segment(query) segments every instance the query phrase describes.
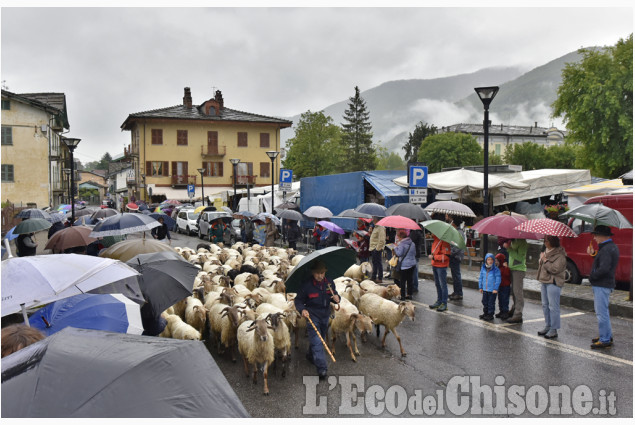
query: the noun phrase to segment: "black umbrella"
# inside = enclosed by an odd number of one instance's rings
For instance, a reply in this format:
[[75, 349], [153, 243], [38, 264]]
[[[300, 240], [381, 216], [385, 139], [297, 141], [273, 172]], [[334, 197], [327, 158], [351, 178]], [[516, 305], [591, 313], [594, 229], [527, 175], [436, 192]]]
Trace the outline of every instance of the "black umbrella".
[[297, 221], [301, 221], [305, 219], [305, 217], [298, 211], [290, 209], [285, 209], [280, 212], [276, 215], [281, 219], [284, 219]]
[[15, 217], [17, 218], [30, 219], [37, 218], [49, 220], [51, 217], [49, 213], [45, 211], [35, 208], [28, 208], [30, 209], [25, 209], [19, 212]]
[[289, 209], [293, 210], [300, 211], [300, 208], [296, 203], [287, 201], [276, 206], [275, 207], [276, 210], [285, 209]]
[[192, 294], [194, 280], [200, 269], [183, 259], [178, 253], [170, 251], [164, 251], [146, 254], [139, 254], [125, 263], [141, 273], [139, 281], [141, 290], [147, 303], [142, 308], [142, 316], [149, 318], [157, 318], [164, 310]]
[[356, 263], [356, 254], [354, 250], [349, 249], [342, 247], [329, 247], [312, 252], [303, 258], [287, 277], [285, 284], [287, 292], [296, 292], [307, 279], [311, 278], [310, 269], [315, 260], [319, 259], [325, 263], [327, 268], [326, 276], [332, 280], [343, 275], [350, 266]]
[[386, 216], [397, 215], [403, 216], [413, 220], [420, 221], [431, 220], [431, 217], [421, 206], [409, 203], [398, 203], [393, 205], [386, 210]]
[[372, 218], [372, 215], [355, 211], [355, 209], [346, 209], [341, 212], [336, 216], [339, 217], [360, 218], [368, 218], [366, 219]]
[[9, 417], [142, 417], [202, 417], [248, 417], [246, 410], [202, 342], [178, 340], [73, 328], [69, 327], [2, 359], [2, 417]]

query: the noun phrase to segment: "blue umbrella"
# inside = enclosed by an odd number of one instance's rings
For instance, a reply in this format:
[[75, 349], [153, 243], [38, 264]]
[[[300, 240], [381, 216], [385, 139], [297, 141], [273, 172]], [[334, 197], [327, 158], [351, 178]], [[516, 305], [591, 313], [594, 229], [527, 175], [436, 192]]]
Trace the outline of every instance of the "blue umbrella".
[[263, 213], [258, 214], [254, 219], [259, 219], [263, 221], [265, 221], [266, 218], [270, 218], [276, 225], [280, 225], [281, 222], [279, 218], [272, 214], [263, 212]]
[[165, 223], [168, 227], [170, 229], [174, 228], [176, 225], [176, 221], [171, 217], [165, 214], [157, 213], [150, 213], [149, 216], [157, 220], [157, 222], [159, 218], [163, 218]]
[[121, 294], [80, 294], [51, 303], [33, 313], [30, 319], [30, 326], [39, 330], [49, 336], [69, 326], [76, 328], [99, 330], [140, 335], [143, 331], [139, 305]]
[[9, 230], [4, 237], [4, 239], [6, 239], [10, 241], [17, 238], [19, 235], [13, 233], [15, 229], [15, 226]]
[[86, 215], [82, 216], [75, 221], [73, 225], [76, 226], [88, 225], [89, 226], [95, 225], [100, 221], [97, 219], [91, 217], [93, 216]]
[[364, 203], [357, 206], [354, 211], [366, 214], [370, 214], [371, 216], [384, 217], [386, 216], [386, 207], [376, 203]]
[[141, 209], [139, 210], [141, 214], [148, 215], [149, 215], [152, 213], [148, 210], [150, 209], [145, 208], [147, 209]]
[[66, 220], [66, 216], [64, 213], [56, 212], [54, 213], [50, 213], [50, 218], [47, 218], [47, 222], [48, 221], [53, 224], [57, 223], [58, 222], [63, 222]]

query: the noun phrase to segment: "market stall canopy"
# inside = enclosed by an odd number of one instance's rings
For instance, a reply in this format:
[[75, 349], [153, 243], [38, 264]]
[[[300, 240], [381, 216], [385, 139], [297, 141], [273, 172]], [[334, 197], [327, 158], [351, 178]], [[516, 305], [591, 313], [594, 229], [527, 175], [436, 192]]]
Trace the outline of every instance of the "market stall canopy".
[[[469, 170], [463, 168], [455, 170], [429, 174], [428, 179], [428, 188], [444, 191], [449, 191], [453, 192], [465, 190], [473, 191], [478, 190], [483, 190], [483, 173]], [[488, 179], [488, 185], [490, 189], [505, 187], [513, 189], [527, 189], [528, 185], [524, 183], [503, 178], [489, 174]], [[397, 185], [408, 188], [407, 175], [393, 180]]]
[[563, 192], [568, 195], [568, 204], [570, 208], [574, 208], [584, 203], [588, 199], [595, 196], [599, 196], [613, 193], [618, 190], [630, 188], [632, 189], [632, 186], [624, 185], [622, 179], [613, 179], [571, 188], [564, 190]]

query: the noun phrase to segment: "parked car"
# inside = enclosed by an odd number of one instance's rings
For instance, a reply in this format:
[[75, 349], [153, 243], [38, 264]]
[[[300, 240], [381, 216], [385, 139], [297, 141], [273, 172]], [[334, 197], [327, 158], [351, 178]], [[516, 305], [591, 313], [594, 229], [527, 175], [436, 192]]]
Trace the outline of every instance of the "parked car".
[[239, 239], [234, 232], [232, 236], [231, 230], [232, 226], [230, 224], [233, 219], [231, 215], [224, 211], [203, 211], [200, 216], [198, 231], [198, 235], [200, 239], [206, 238], [210, 241], [210, 232], [211, 222], [215, 219], [222, 218], [225, 223], [228, 224], [228, 228], [224, 234], [224, 242], [227, 244], [232, 244]]
[[177, 224], [177, 229], [176, 229], [178, 233], [184, 233], [190, 235], [195, 235], [198, 231], [197, 220], [199, 216], [199, 213], [194, 213], [194, 209], [182, 209], [178, 212], [176, 220]]
[[[587, 278], [590, 274], [594, 257], [587, 254], [587, 248], [593, 239], [592, 231], [593, 225], [577, 219], [571, 219], [567, 224], [578, 234], [578, 238], [561, 238], [561, 243], [567, 254], [567, 265], [566, 282], [580, 284], [583, 277]], [[620, 256], [616, 272], [617, 288], [627, 290], [632, 280], [633, 266], [632, 258], [633, 248], [633, 229], [619, 229], [611, 227], [613, 241], [618, 247]], [[608, 195], [599, 196], [588, 199], [585, 204], [599, 203], [619, 211], [632, 223], [633, 219], [633, 194]]]

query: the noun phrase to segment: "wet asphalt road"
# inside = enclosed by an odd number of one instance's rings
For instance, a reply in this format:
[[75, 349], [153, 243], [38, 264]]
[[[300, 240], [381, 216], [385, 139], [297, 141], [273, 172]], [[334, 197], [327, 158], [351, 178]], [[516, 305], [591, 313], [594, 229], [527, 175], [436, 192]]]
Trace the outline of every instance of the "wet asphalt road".
[[[364, 344], [357, 338], [361, 355], [356, 363], [352, 361], [344, 340], [337, 339], [336, 348], [336, 363], [329, 361], [329, 380], [318, 384], [315, 369], [304, 357], [308, 346], [306, 337], [300, 337], [300, 348], [293, 351], [286, 378], [270, 367], [269, 396], [263, 396], [262, 374], [255, 385], [244, 374], [240, 355], [237, 363], [232, 363], [228, 354], [221, 356], [207, 343], [212, 355], [249, 413], [254, 417], [411, 417], [430, 415], [448, 417], [488, 416], [505, 417], [558, 416], [553, 403], [549, 403], [549, 386], [567, 386], [577, 397], [570, 414], [565, 408], [563, 416], [604, 417], [633, 417], [633, 331], [632, 320], [618, 317], [611, 317], [615, 342], [613, 347], [599, 351], [590, 349], [590, 339], [598, 334], [595, 313], [566, 308], [561, 309], [562, 325], [557, 340], [547, 340], [535, 334], [545, 326], [540, 303], [525, 300], [524, 323], [511, 325], [496, 319], [491, 323], [480, 321], [477, 316], [482, 313], [481, 296], [476, 290], [464, 289], [463, 301], [449, 302], [448, 311], [440, 313], [426, 307], [437, 299], [434, 283], [428, 280], [420, 280], [419, 291], [414, 297], [416, 321], [405, 320], [397, 329], [408, 356], [402, 358], [394, 335], [388, 334], [386, 350], [381, 348], [381, 340], [372, 334]], [[499, 395], [509, 409], [494, 413], [484, 408], [473, 398], [467, 398], [469, 410], [465, 411], [451, 402], [476, 391], [480, 384], [486, 407], [489, 389]], [[173, 246], [188, 246], [195, 248], [201, 241], [194, 237], [174, 235]], [[457, 388], [455, 384], [462, 376], [471, 376], [471, 386]], [[349, 395], [352, 381], [359, 383], [358, 399]], [[420, 398], [426, 400], [425, 410], [415, 402]], [[383, 397], [384, 390], [395, 397]], [[588, 390], [590, 403], [584, 403]], [[516, 393], [523, 396], [520, 403]]]

